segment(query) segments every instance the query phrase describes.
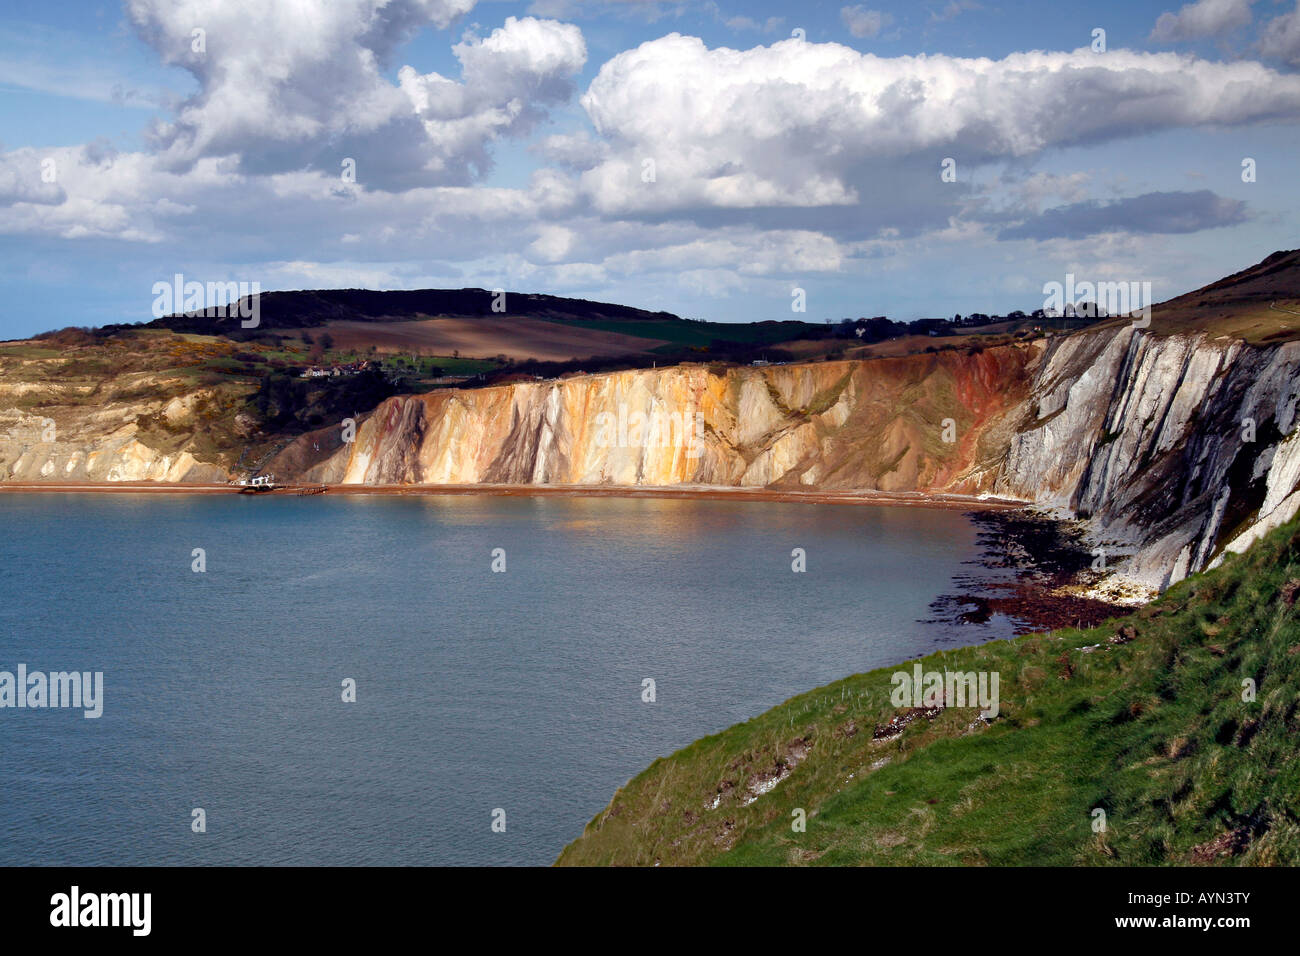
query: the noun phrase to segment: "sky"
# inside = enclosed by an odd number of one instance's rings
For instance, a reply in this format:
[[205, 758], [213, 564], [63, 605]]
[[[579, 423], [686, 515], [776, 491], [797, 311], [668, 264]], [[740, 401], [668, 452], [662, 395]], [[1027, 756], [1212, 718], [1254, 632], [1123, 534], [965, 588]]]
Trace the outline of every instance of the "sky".
[[264, 291], [307, 288], [501, 288], [602, 300], [719, 321], [888, 315], [900, 319], [1042, 308], [1044, 284], [1066, 280], [1149, 282], [1157, 302], [1299, 245], [1300, 0], [1093, 3], [930, 0], [855, 3], [619, 0], [7, 0], [0, 30], [0, 339], [56, 328], [150, 320], [158, 281], [254, 282]]

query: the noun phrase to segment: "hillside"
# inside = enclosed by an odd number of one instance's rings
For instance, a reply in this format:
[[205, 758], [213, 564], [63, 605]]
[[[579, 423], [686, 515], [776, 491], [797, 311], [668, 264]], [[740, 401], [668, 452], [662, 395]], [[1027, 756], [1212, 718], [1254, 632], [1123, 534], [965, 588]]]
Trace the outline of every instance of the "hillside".
[[[382, 291], [362, 289], [281, 291], [260, 293], [260, 328], [277, 330], [318, 327], [339, 320], [381, 322], [435, 316], [483, 317], [502, 313], [493, 309], [494, 293], [490, 290], [469, 288], [454, 290], [431, 289]], [[685, 321], [668, 312], [655, 312], [619, 305], [540, 294], [510, 292], [505, 296], [506, 315], [552, 320]], [[176, 331], [207, 333], [239, 329], [239, 318], [178, 314], [157, 319], [148, 326]]]
[[[1162, 334], [1203, 331], [1216, 335], [1235, 337], [1254, 344], [1273, 343], [1300, 339], [1300, 249], [1275, 252], [1252, 266], [1202, 287], [1157, 304], [1152, 310], [1151, 331]], [[1111, 326], [1126, 324], [1127, 320], [1113, 320], [1105, 324]]]
[[[207, 316], [197, 313], [168, 315], [148, 323], [143, 327], [182, 333], [224, 336], [239, 341], [265, 340], [273, 335], [279, 342], [307, 346], [325, 336], [341, 348], [365, 351], [372, 347], [380, 354], [493, 357], [501, 356], [514, 361], [566, 362], [619, 357], [650, 364], [651, 356], [664, 360], [708, 353], [715, 357], [749, 358], [752, 348], [827, 338], [827, 326], [798, 321], [723, 323], [686, 320], [673, 314], [581, 299], [508, 291], [498, 298], [492, 289], [382, 291], [358, 289], [266, 292], [258, 296], [258, 326], [245, 330], [238, 316]], [[110, 326], [109, 330], [126, 330], [130, 326]], [[814, 355], [828, 351], [813, 347]]]
[[[1300, 592], [1300, 522], [1292, 522], [1217, 569], [1185, 580], [1131, 616], [1091, 630], [1064, 630], [932, 655], [919, 662], [924, 670], [999, 673], [1000, 712], [986, 722], [975, 708], [893, 707], [891, 673], [913, 671], [911, 661], [821, 687], [658, 761], [623, 787], [558, 859], [561, 865], [1075, 865], [1300, 864], [1300, 761], [1294, 760], [1294, 742], [1300, 730], [1300, 623], [1295, 601]], [[797, 807], [806, 813], [806, 833], [791, 829]], [[1257, 688], [1252, 700], [1242, 700], [1247, 679]]]

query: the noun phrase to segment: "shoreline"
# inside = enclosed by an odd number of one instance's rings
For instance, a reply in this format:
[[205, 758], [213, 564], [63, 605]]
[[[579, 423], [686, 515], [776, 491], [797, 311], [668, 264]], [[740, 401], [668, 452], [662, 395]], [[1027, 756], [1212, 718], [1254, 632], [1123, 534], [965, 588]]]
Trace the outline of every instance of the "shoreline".
[[[818, 504], [893, 505], [973, 510], [1012, 510], [1026, 507], [1031, 503], [1009, 499], [938, 493], [867, 491], [812, 491], [696, 485], [648, 486], [511, 484], [393, 484], [371, 485], [351, 484], [288, 485], [249, 496], [299, 496], [299, 488], [324, 488], [324, 495], [432, 496], [445, 495], [521, 496], [526, 497], [607, 497], [759, 501]], [[80, 482], [0, 481], [0, 493], [50, 493], [239, 494], [238, 487], [223, 483], [169, 483], [150, 481]]]

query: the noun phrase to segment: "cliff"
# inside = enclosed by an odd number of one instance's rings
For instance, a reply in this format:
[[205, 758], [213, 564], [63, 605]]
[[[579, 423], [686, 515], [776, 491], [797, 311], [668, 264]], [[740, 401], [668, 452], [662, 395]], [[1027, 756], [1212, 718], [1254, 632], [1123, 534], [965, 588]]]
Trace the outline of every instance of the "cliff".
[[[289, 363], [271, 347], [147, 330], [112, 336], [6, 344], [0, 349], [0, 481], [223, 481], [231, 469], [255, 460], [280, 478], [344, 484], [507, 484], [746, 487], [994, 495], [1081, 517], [1119, 580], [1157, 591], [1240, 550], [1300, 511], [1300, 435], [1296, 428], [1299, 374], [1300, 251], [1290, 251], [1155, 308], [1148, 329], [1119, 318], [1074, 334], [981, 347], [970, 344], [892, 357], [756, 366], [686, 364], [388, 398], [345, 429], [338, 410], [374, 403], [331, 384], [291, 429], [275, 425], [292, 391], [266, 387], [284, 380]], [[293, 439], [299, 425], [323, 421], [329, 425]]]
[[949, 351], [888, 359], [718, 369], [695, 365], [621, 372], [474, 390], [444, 390], [386, 400], [358, 428], [355, 439], [303, 473], [310, 480], [347, 483], [503, 483], [760, 486], [981, 493], [991, 488], [1012, 433], [1012, 413], [1028, 398], [1029, 371], [1042, 353], [1041, 342], [964, 353]]
[[329, 442], [325, 460], [301, 463], [301, 448], [287, 453], [280, 467], [314, 481], [362, 484], [419, 483], [502, 483], [741, 486], [994, 494], [1085, 518], [1097, 545], [1122, 562], [1119, 577], [1148, 589], [1162, 589], [1291, 518], [1300, 506], [1300, 438], [1294, 438], [1300, 342], [1260, 347], [1202, 332], [1159, 336], [1127, 325], [1027, 344], [862, 361], [712, 370], [702, 365], [631, 371], [475, 390], [447, 390], [389, 399], [359, 426], [354, 443]]
[[227, 468], [215, 461], [213, 437], [235, 431], [236, 408], [243, 395], [228, 384], [205, 388], [188, 375], [134, 370], [118, 356], [66, 358], [55, 350], [30, 349], [37, 357], [0, 356], [0, 481], [105, 482], [150, 480], [164, 482], [225, 481]]
[[1130, 554], [1121, 571], [1124, 578], [1158, 590], [1220, 560], [1225, 549], [1239, 551], [1264, 532], [1292, 518], [1300, 501], [1295, 492], [1300, 470], [1300, 444], [1294, 436], [1300, 342], [1263, 347], [1201, 333], [1161, 336], [1129, 327], [1054, 339], [1041, 364], [1019, 426], [1011, 441], [994, 491], [1088, 518], [1096, 543]]

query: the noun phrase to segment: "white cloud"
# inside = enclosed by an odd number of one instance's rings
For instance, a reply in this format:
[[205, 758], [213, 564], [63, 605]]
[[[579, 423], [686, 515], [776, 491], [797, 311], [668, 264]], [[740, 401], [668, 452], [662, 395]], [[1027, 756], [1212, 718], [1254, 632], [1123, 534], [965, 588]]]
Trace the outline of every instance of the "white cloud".
[[[1254, 62], [1215, 63], [1180, 54], [1114, 50], [1100, 57], [1090, 51], [1014, 53], [1000, 60], [931, 56], [882, 58], [840, 45], [789, 40], [744, 51], [707, 48], [700, 39], [673, 34], [622, 53], [604, 64], [581, 101], [598, 134], [610, 144], [611, 156], [582, 175], [582, 184], [597, 208], [608, 214], [664, 215], [692, 209], [873, 204], [887, 209], [897, 197], [896, 184], [937, 169], [941, 157], [955, 156], [963, 167], [1038, 154], [1050, 148], [1103, 142], [1170, 128], [1300, 119], [1300, 77], [1280, 74]], [[642, 182], [646, 159], [655, 161], [655, 182]]]
[[530, 146], [530, 151], [550, 162], [572, 169], [581, 170], [590, 169], [609, 156], [609, 145], [602, 141], [593, 140], [584, 129], [573, 133], [553, 134]]
[[[29, 148], [25, 148], [0, 156], [0, 207], [10, 206], [18, 202], [45, 205], [56, 205], [65, 201], [66, 195], [57, 182], [58, 157], [47, 152], [43, 154]], [[56, 181], [47, 182], [47, 169], [52, 169]]]
[[812, 231], [793, 231], [756, 233], [743, 229], [726, 229], [699, 236], [689, 241], [607, 255], [602, 264], [608, 272], [630, 275], [666, 271], [674, 273], [692, 269], [733, 270], [740, 275], [787, 275], [805, 272], [832, 272], [844, 265], [845, 251], [830, 237]]
[[[582, 68], [587, 55], [580, 28], [554, 21], [510, 17], [485, 40], [472, 35], [452, 48], [462, 67], [463, 83], [435, 73], [421, 75], [408, 65], [399, 72], [399, 84], [423, 124], [435, 157], [427, 164], [439, 172], [472, 163], [481, 173], [490, 165], [485, 146], [497, 136], [526, 134], [544, 115], [542, 106], [566, 101], [573, 95], [571, 77]], [[467, 178], [460, 169], [456, 171], [461, 182]]]
[[745, 288], [745, 282], [730, 269], [692, 269], [677, 274], [676, 280], [682, 288], [700, 295], [716, 298], [722, 298]]
[[346, 261], [320, 262], [305, 260], [289, 260], [258, 264], [255, 271], [265, 289], [328, 289], [351, 288], [394, 289], [419, 289], [445, 285], [447, 278], [456, 273], [420, 271], [403, 262], [370, 263]]
[[1177, 13], [1165, 12], [1160, 15], [1150, 36], [1153, 42], [1170, 43], [1218, 36], [1250, 23], [1252, 16], [1250, 7], [1255, 0], [1197, 0], [1180, 8]]
[[1260, 51], [1263, 55], [1280, 59], [1294, 66], [1300, 66], [1300, 0], [1293, 11], [1270, 20], [1262, 29], [1260, 41]]
[[569, 229], [562, 226], [547, 225], [541, 227], [537, 238], [530, 244], [529, 249], [536, 257], [546, 262], [558, 262], [566, 258], [574, 244], [574, 233]]
[[[847, 283], [958, 246], [970, 262], [1034, 244], [996, 245], [998, 231], [1053, 207], [1083, 204], [1110, 182], [1050, 161], [1054, 173], [1031, 172], [1046, 151], [1131, 138], [1168, 128], [1293, 122], [1300, 117], [1300, 78], [1250, 62], [1215, 63], [1173, 53], [1025, 52], [996, 59], [945, 56], [879, 57], [839, 44], [789, 40], [748, 50], [708, 49], [700, 39], [671, 34], [616, 55], [603, 65], [581, 101], [592, 128], [565, 112], [559, 133], [539, 126], [545, 111], [567, 100], [588, 52], [581, 32], [573, 25], [514, 16], [490, 33], [476, 28], [451, 48], [461, 69], [455, 77], [403, 68], [395, 85], [381, 64], [417, 21], [435, 24], [433, 12], [470, 6], [395, 0], [377, 22], [378, 1], [342, 0], [281, 49], [258, 35], [278, 14], [210, 27], [200, 90], [159, 138], [160, 152], [118, 153], [96, 146], [0, 153], [0, 235], [128, 241], [115, 268], [168, 273], [201, 269], [263, 281], [263, 288], [354, 286], [409, 288], [456, 283], [552, 290], [679, 309], [683, 288], [702, 296], [756, 295], [788, 312], [788, 286], [794, 279]], [[528, 149], [543, 165], [515, 188], [475, 185], [497, 139], [540, 130]], [[1113, 260], [1121, 250], [1092, 238], [1059, 240], [1061, 250], [1101, 248]], [[241, 75], [254, 53], [228, 50], [236, 25], [241, 39], [268, 57]], [[958, 158], [959, 182], [941, 185], [938, 164], [946, 155]], [[357, 158], [357, 183], [340, 181], [339, 156]], [[56, 158], [58, 183], [39, 182], [40, 159]], [[184, 17], [157, 36], [189, 42]], [[1274, 40], [1300, 32], [1283, 16]], [[349, 90], [329, 78], [335, 60]], [[643, 182], [646, 159], [654, 160], [654, 182]]]
[[603, 268], [598, 265], [587, 263], [569, 263], [557, 265], [550, 269], [548, 275], [550, 286], [559, 289], [569, 289], [602, 286], [609, 280]]
[[[150, 138], [171, 168], [183, 169], [202, 157], [236, 155], [244, 171], [264, 173], [313, 167], [338, 172], [343, 159], [355, 160], [358, 180], [383, 189], [471, 181], [489, 168], [488, 146], [494, 137], [524, 133], [543, 115], [540, 107], [569, 98], [568, 78], [585, 62], [585, 47], [578, 27], [513, 16], [484, 40], [471, 35], [453, 48], [462, 66], [463, 81], [402, 68], [400, 85], [391, 84], [383, 72], [399, 45], [423, 27], [444, 28], [474, 7], [475, 0], [301, 0], [293, 4], [265, 3], [260, 0], [128, 0], [128, 17], [165, 63], [184, 67], [198, 80], [199, 91], [181, 104], [173, 121], [157, 123]], [[193, 31], [202, 30], [200, 51]]]
[[892, 15], [878, 11], [869, 9], [862, 5], [841, 7], [841, 17], [846, 27], [854, 37], [863, 38], [872, 38], [878, 35], [883, 28], [892, 22]]
[[[158, 168], [154, 159], [146, 154], [103, 151], [92, 145], [41, 150], [22, 149], [0, 156], [0, 192], [8, 177], [6, 171], [17, 170], [23, 184], [7, 206], [0, 202], [0, 233], [55, 236], [68, 239], [109, 238], [136, 242], [162, 242], [166, 237], [166, 224], [193, 215], [200, 198], [215, 185], [230, 182], [232, 177], [221, 168], [226, 165], [216, 160], [204, 160], [183, 176]], [[41, 161], [53, 160], [57, 183], [46, 187], [56, 189], [62, 201], [55, 204], [46, 194], [32, 192], [34, 179], [39, 177]]]
[[402, 253], [421, 260], [433, 254], [467, 254], [475, 249], [512, 243], [521, 225], [572, 206], [576, 187], [560, 173], [537, 173], [527, 189], [479, 187], [421, 187], [395, 193], [343, 185], [336, 175], [302, 170], [263, 176], [248, 175], [230, 158], [204, 158], [187, 170], [171, 170], [156, 156], [138, 152], [101, 155], [85, 146], [44, 151], [20, 150], [0, 156], [0, 187], [14, 169], [30, 183], [41, 158], [51, 156], [58, 166], [58, 187], [66, 196], [59, 205], [38, 205], [41, 196], [16, 195], [8, 205], [0, 203], [0, 234], [110, 239], [163, 244], [185, 256], [189, 250], [223, 248], [244, 256], [290, 248], [301, 254], [334, 249], [346, 233], [350, 243], [401, 248]]

